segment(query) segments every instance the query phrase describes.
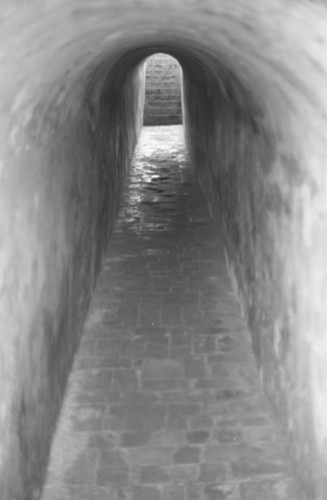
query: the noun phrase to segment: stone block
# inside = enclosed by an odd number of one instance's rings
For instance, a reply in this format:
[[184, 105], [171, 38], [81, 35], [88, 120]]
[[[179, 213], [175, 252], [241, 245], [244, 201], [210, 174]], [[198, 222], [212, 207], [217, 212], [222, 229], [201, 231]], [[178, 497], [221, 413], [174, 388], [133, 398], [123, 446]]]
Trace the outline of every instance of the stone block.
[[146, 444], [150, 441], [151, 437], [151, 433], [147, 432], [148, 431], [144, 431], [142, 432], [126, 432], [122, 434], [121, 439], [121, 447], [125, 448], [142, 446]]
[[200, 467], [200, 473], [197, 478], [197, 482], [214, 483], [223, 482], [227, 480], [228, 474], [227, 464], [221, 463], [202, 463]]
[[187, 500], [185, 489], [185, 486], [181, 484], [171, 484], [167, 485], [164, 485], [162, 489], [162, 500]]
[[182, 363], [177, 360], [162, 360], [146, 360], [142, 368], [141, 374], [143, 379], [166, 379], [183, 378], [183, 370]]
[[170, 472], [172, 480], [176, 481], [177, 482], [185, 483], [194, 481], [198, 476], [199, 474], [199, 464], [176, 464], [171, 467]]
[[129, 485], [129, 470], [126, 468], [118, 468], [108, 466], [110, 467], [100, 467], [98, 471], [97, 470], [96, 484], [100, 486], [104, 486], [112, 488], [113, 487], [123, 487]]
[[287, 477], [278, 478], [269, 480], [253, 481], [248, 481], [240, 483], [241, 500], [301, 500], [302, 495], [295, 486], [294, 481]]
[[185, 446], [180, 448], [174, 453], [173, 458], [173, 462], [176, 464], [187, 464], [198, 463], [200, 460], [200, 448], [193, 446]]
[[132, 500], [160, 500], [161, 498], [161, 492], [159, 488], [154, 486], [143, 486], [135, 485], [132, 489]]
[[137, 370], [120, 368], [113, 371], [112, 389], [118, 391], [136, 391], [138, 388], [138, 381], [136, 371]]
[[86, 485], [91, 484], [94, 482], [98, 452], [95, 450], [85, 450], [81, 452], [76, 452], [76, 456], [69, 464], [64, 473], [63, 482], [68, 485]]
[[128, 459], [132, 466], [136, 466], [149, 465], [166, 466], [170, 464], [172, 452], [172, 447], [157, 446], [155, 447], [147, 447], [129, 450]]
[[237, 484], [228, 484], [230, 483], [222, 484], [220, 483], [216, 484], [215, 483], [205, 486], [203, 492], [204, 492], [205, 500], [243, 500], [239, 495], [239, 490]]
[[144, 466], [140, 468], [139, 479], [140, 483], [165, 483], [170, 481], [170, 476], [167, 468], [165, 468], [155, 465], [151, 465], [149, 466]]
[[208, 440], [209, 436], [209, 432], [206, 430], [195, 430], [197, 431], [192, 431], [187, 433], [186, 436], [187, 442], [191, 444], [197, 444], [204, 443]]
[[189, 358], [184, 360], [184, 364], [185, 376], [188, 378], [202, 378], [206, 377], [207, 373], [206, 365], [204, 357], [199, 357], [197, 358]]

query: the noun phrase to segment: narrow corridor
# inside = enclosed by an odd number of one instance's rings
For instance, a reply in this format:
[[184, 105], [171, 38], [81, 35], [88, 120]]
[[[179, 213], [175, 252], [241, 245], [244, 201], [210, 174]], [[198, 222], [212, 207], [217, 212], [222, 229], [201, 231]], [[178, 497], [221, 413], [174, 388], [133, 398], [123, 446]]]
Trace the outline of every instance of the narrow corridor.
[[227, 275], [223, 250], [190, 167], [185, 159], [182, 126], [145, 128], [142, 133], [124, 200], [97, 285], [78, 352], [76, 356], [54, 442], [43, 500], [299, 500], [282, 440], [275, 428], [267, 402], [261, 391], [249, 338]]

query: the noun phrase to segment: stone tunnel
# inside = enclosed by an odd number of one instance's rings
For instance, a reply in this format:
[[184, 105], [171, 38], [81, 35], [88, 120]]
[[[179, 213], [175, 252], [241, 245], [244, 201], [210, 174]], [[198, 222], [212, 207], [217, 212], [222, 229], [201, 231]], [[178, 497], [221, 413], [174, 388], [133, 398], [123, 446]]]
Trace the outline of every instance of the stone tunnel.
[[173, 0], [51, 0], [1, 1], [0, 94], [1, 98], [0, 213], [1, 248], [0, 355], [0, 495], [3, 500], [38, 499], [52, 438], [74, 356], [102, 260], [115, 220], [123, 187], [143, 120], [144, 90], [144, 62], [154, 53], [166, 53], [177, 59], [183, 71], [183, 118], [188, 151], [214, 220], [221, 225], [230, 278], [250, 330], [261, 381], [282, 430], [308, 500], [327, 499], [327, 179], [326, 175], [327, 65], [327, 7], [324, 0], [254, 0], [215, 1]]

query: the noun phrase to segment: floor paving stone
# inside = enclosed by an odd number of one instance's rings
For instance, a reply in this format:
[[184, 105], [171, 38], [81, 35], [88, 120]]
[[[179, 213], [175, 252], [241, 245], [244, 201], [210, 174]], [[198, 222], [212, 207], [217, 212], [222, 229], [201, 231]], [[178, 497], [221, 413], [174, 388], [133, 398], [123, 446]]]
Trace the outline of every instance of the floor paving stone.
[[222, 244], [217, 230], [210, 219], [201, 193], [185, 154], [182, 127], [145, 127], [137, 150], [117, 223], [106, 254], [73, 368], [52, 449], [43, 500], [301, 500], [282, 439], [260, 387], [248, 333], [227, 275]]

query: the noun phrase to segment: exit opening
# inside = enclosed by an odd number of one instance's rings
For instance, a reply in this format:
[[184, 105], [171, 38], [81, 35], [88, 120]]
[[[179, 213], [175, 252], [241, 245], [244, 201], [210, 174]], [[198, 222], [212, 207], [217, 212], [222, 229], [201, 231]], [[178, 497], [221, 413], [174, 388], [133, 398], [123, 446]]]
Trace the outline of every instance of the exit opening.
[[182, 78], [182, 72], [181, 67], [177, 60], [168, 54], [158, 53], [146, 59], [145, 87], [144, 126], [155, 125], [178, 125], [183, 123], [182, 112], [182, 94], [181, 90]]

